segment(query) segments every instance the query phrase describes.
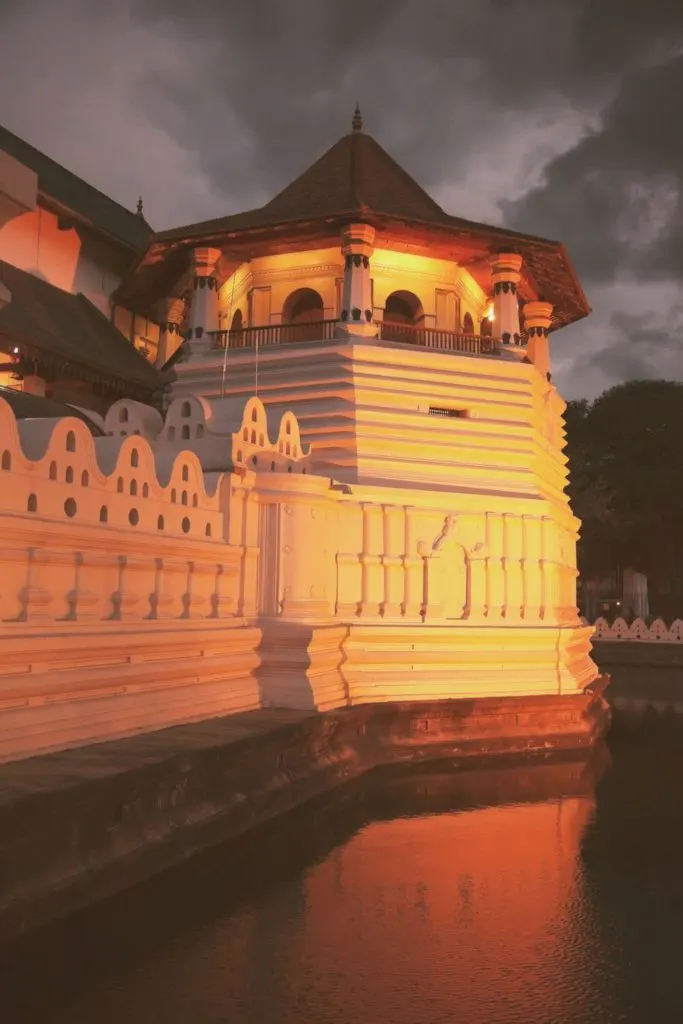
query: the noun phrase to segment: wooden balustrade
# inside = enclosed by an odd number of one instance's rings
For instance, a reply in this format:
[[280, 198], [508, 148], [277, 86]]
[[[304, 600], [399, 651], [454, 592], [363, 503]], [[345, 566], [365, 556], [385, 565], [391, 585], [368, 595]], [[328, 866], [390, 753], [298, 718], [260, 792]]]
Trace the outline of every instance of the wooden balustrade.
[[[326, 342], [334, 340], [338, 320], [321, 320], [306, 323], [282, 324], [249, 327], [238, 330], [227, 330], [212, 333], [215, 348], [232, 350], [261, 348], [300, 342]], [[472, 355], [496, 355], [498, 351], [497, 339], [487, 336], [430, 328], [419, 325], [385, 322], [377, 322], [378, 339], [414, 345], [432, 350]]]
[[493, 337], [425, 327], [419, 324], [383, 322], [379, 325], [379, 339], [410, 344], [434, 350], [474, 355], [495, 355], [498, 351], [496, 339]]
[[224, 349], [246, 349], [270, 347], [275, 345], [314, 341], [322, 342], [334, 339], [337, 320], [332, 320], [321, 320], [303, 323], [281, 324], [248, 327], [238, 330], [212, 332], [215, 348]]

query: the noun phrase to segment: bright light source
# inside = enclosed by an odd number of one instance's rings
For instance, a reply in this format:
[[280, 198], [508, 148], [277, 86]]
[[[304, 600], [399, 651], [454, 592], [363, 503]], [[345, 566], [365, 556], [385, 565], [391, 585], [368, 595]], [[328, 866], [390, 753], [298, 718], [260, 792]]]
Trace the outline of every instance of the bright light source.
[[12, 353], [16, 355], [19, 354], [19, 348], [15, 346], [12, 350]]
[[494, 307], [492, 303], [487, 313], [487, 319], [492, 322], [494, 321]]

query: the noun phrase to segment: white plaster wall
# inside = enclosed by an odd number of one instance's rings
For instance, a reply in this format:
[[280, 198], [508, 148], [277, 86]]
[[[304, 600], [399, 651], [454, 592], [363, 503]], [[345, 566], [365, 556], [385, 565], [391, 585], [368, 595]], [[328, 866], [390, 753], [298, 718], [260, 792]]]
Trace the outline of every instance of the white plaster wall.
[[[566, 507], [541, 496], [481, 488], [476, 492], [424, 488], [416, 481], [345, 485], [316, 470], [314, 453], [302, 443], [297, 419], [290, 411], [273, 420], [259, 399], [249, 399], [240, 418], [205, 399], [177, 399], [162, 430], [154, 417], [130, 402], [128, 426], [138, 422], [150, 434], [120, 433], [117, 407], [109, 417], [110, 436], [94, 441], [80, 420], [15, 422], [8, 405], [0, 401], [0, 645], [0, 760], [265, 705], [323, 709], [373, 701], [576, 692], [597, 674], [588, 652], [591, 628], [580, 622], [576, 608], [574, 553], [577, 524]], [[191, 423], [193, 452], [167, 436], [170, 424]]]

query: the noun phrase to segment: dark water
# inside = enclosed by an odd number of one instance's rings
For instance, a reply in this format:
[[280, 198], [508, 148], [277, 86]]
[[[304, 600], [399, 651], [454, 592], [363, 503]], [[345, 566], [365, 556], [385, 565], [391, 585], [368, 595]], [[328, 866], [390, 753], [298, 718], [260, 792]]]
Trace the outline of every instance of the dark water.
[[683, 734], [674, 731], [612, 741], [610, 764], [602, 754], [593, 762], [384, 775], [356, 784], [233, 850], [217, 849], [86, 914], [36, 935], [4, 957], [0, 979], [0, 1018], [5, 1022], [40, 1021], [46, 1024], [206, 1024], [221, 1022], [324, 1024], [554, 1024], [683, 1021]]

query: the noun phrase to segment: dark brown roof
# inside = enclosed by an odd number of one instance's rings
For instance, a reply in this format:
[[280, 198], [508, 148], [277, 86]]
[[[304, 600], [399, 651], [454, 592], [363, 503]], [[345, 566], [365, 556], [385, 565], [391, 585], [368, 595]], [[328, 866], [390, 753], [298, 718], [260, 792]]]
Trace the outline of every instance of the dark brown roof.
[[519, 291], [523, 300], [543, 297], [554, 304], [553, 329], [585, 317], [591, 310], [564, 247], [558, 242], [448, 215], [370, 136], [357, 129], [345, 136], [267, 204], [259, 209], [184, 226], [152, 235], [148, 247], [117, 293], [117, 301], [148, 312], [157, 300], [170, 293], [189, 268], [189, 249], [198, 242], [224, 249], [223, 275], [228, 274], [243, 260], [271, 253], [334, 245], [342, 226], [359, 217], [376, 227], [376, 246], [391, 249], [396, 243], [407, 251], [454, 261], [465, 267], [486, 292], [490, 287], [489, 253], [511, 248], [523, 257], [524, 279]]
[[9, 345], [20, 347], [21, 354], [65, 370], [69, 369], [90, 380], [102, 382], [126, 390], [127, 386], [150, 395], [162, 386], [159, 374], [133, 346], [85, 296], [66, 292], [31, 274], [0, 260], [0, 279], [11, 293], [11, 300], [0, 312], [0, 343], [6, 351]]
[[103, 430], [82, 410], [70, 405], [47, 398], [29, 394], [5, 387], [0, 386], [0, 398], [4, 399], [11, 407], [17, 420], [32, 419], [73, 417], [79, 419], [87, 425], [94, 437], [105, 436]]
[[278, 224], [284, 222], [371, 211], [415, 220], [443, 222], [446, 216], [441, 208], [396, 162], [372, 137], [359, 131], [353, 131], [343, 137], [312, 165], [263, 207], [257, 210], [154, 234], [154, 241], [170, 240], [200, 233], [220, 231], [223, 226], [231, 230], [263, 224]]
[[0, 125], [0, 150], [6, 152], [37, 174], [39, 191], [42, 196], [65, 208], [77, 218], [130, 249], [140, 250], [145, 248], [152, 232], [144, 219], [108, 197]]

